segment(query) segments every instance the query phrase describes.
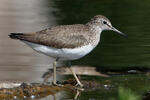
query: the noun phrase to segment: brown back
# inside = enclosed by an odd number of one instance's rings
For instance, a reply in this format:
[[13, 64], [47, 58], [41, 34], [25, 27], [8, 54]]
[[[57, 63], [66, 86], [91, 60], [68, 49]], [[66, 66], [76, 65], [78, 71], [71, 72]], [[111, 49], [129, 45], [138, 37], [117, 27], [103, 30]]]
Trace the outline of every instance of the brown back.
[[35, 43], [40, 44], [47, 46], [49, 46], [55, 48], [73, 48], [78, 47], [89, 44], [88, 38], [89, 38], [87, 34], [88, 34], [89, 30], [89, 29], [86, 25], [76, 24], [74, 25], [63, 25], [50, 28], [40, 31], [39, 31], [35, 33], [28, 33], [23, 35], [18, 38], [21, 40], [23, 40]]

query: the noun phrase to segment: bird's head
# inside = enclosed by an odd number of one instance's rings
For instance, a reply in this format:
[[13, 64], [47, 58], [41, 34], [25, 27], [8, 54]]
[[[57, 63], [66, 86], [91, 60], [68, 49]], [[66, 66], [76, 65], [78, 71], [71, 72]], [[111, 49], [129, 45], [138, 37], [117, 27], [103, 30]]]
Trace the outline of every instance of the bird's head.
[[125, 34], [113, 27], [109, 19], [102, 15], [97, 15], [93, 17], [89, 23], [90, 24], [91, 24], [98, 27], [103, 31], [105, 30], [109, 30], [117, 32], [117, 33], [126, 37], [128, 36]]

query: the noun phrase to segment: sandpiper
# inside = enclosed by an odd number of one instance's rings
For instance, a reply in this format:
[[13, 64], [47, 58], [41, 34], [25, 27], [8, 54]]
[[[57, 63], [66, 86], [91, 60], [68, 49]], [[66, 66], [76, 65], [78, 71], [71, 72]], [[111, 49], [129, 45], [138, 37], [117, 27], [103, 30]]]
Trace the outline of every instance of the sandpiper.
[[[100, 40], [100, 36], [102, 31], [107, 30], [111, 30], [116, 32], [126, 37], [128, 36], [126, 35], [115, 28], [114, 28], [109, 20], [109, 19], [102, 15], [97, 15], [93, 17], [88, 23], [84, 24], [64, 25], [57, 26], [45, 29], [41, 31], [30, 33], [11, 33], [9, 34], [10, 38], [14, 39], [18, 39], [20, 40], [31, 47], [34, 50], [38, 52], [54, 58], [56, 59], [53, 64], [53, 69], [54, 73], [53, 78], [53, 84], [56, 84], [56, 67], [57, 61], [62, 60], [69, 60], [69, 61], [78, 59], [86, 55], [92, 51], [98, 44]], [[71, 70], [79, 86], [83, 86], [82, 84], [77, 77], [75, 73]]]

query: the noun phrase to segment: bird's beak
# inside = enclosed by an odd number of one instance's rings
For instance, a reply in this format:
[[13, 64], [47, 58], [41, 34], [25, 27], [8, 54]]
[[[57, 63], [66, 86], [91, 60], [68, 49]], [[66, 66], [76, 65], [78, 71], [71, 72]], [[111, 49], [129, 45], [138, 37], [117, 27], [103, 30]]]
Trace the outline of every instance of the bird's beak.
[[111, 30], [116, 32], [125, 37], [128, 38], [128, 36], [120, 31], [113, 27], [111, 27]]

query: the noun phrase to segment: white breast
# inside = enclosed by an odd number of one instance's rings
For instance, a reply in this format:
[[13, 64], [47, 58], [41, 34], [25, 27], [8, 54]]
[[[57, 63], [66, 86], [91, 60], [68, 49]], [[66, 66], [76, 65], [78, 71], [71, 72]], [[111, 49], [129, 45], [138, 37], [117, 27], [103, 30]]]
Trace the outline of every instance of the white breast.
[[30, 47], [36, 51], [44, 54], [48, 56], [50, 56], [55, 58], [59, 57], [57, 58], [61, 58], [58, 60], [73, 60], [78, 59], [86, 55], [90, 52], [96, 47], [91, 45], [91, 44], [76, 48], [72, 49], [68, 48], [70, 49], [66, 48], [60, 49], [53, 48], [46, 46], [42, 45], [29, 42], [25, 41], [22, 41], [25, 43], [30, 46]]

